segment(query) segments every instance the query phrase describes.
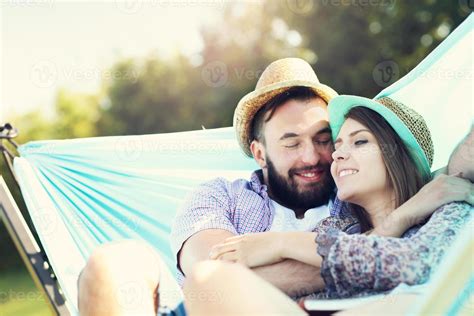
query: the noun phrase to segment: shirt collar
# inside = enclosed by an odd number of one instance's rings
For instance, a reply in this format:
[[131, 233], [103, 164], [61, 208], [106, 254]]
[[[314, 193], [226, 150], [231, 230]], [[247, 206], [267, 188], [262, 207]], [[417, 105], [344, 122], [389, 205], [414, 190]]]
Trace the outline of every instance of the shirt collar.
[[267, 194], [267, 187], [263, 182], [263, 173], [261, 169], [255, 171], [251, 174], [250, 183], [252, 190], [257, 193], [260, 194], [264, 192], [266, 196]]

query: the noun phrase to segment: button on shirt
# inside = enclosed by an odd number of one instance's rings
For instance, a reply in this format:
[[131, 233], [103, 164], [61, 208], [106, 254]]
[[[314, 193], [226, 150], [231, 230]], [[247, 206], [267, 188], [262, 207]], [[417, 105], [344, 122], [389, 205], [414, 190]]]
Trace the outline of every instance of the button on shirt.
[[[267, 187], [263, 183], [263, 174], [261, 170], [253, 172], [249, 181], [242, 179], [231, 181], [221, 178], [214, 179], [201, 185], [189, 195], [177, 215], [173, 224], [170, 238], [172, 250], [176, 258], [184, 242], [198, 232], [208, 229], [217, 229], [226, 230], [236, 235], [269, 231], [275, 215], [275, 208], [270, 206], [271, 201], [267, 193]], [[343, 203], [336, 198], [331, 209], [331, 215], [345, 212]], [[184, 278], [182, 273], [178, 272], [178, 282], [182, 285]]]

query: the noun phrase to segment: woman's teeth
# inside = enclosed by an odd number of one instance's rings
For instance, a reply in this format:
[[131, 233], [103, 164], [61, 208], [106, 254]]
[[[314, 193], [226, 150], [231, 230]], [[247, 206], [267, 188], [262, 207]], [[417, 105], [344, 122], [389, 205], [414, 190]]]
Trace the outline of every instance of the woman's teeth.
[[343, 170], [339, 173], [339, 177], [343, 177], [345, 176], [354, 174], [358, 172], [358, 170], [350, 169], [345, 169], [347, 170]]

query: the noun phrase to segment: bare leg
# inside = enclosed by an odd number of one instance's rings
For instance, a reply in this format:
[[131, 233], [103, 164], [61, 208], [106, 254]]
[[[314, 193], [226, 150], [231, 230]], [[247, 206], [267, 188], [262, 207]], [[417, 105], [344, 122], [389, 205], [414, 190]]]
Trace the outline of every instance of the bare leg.
[[127, 240], [126, 241], [114, 242], [100, 246], [93, 252], [80, 276], [79, 283], [79, 310], [81, 315], [156, 315], [156, 290], [160, 280], [160, 257], [150, 246], [143, 242]]
[[187, 278], [184, 286], [185, 304], [188, 314], [193, 316], [200, 315], [307, 315], [298, 305], [282, 292], [258, 276], [250, 270], [240, 265], [216, 261], [204, 261], [195, 265], [192, 272]]

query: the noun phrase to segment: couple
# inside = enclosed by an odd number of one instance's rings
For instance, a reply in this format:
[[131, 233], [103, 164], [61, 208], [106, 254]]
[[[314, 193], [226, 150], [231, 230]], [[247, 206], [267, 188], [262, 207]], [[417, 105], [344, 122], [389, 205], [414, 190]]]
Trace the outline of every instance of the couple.
[[[301, 59], [287, 58], [275, 62], [268, 66], [257, 83], [256, 89], [241, 100], [235, 112], [234, 123], [239, 143], [246, 154], [253, 157], [262, 169], [253, 173], [249, 182], [243, 179], [230, 182], [220, 178], [204, 184], [191, 194], [175, 221], [171, 241], [178, 263], [180, 284], [187, 276], [183, 287], [186, 309], [181, 303], [175, 311], [167, 311], [168, 289], [172, 287], [159, 257], [150, 246], [136, 241], [117, 242], [99, 247], [91, 256], [79, 279], [79, 310], [83, 315], [116, 314], [217, 314], [290, 314], [305, 313], [288, 296], [297, 297], [311, 294], [315, 297], [346, 297], [389, 290], [401, 283], [416, 284], [425, 283], [469, 215], [472, 202], [472, 183], [460, 177], [442, 175], [431, 180], [430, 168], [433, 157], [431, 137], [423, 118], [406, 106], [389, 98], [374, 100], [352, 96], [339, 96], [328, 86], [320, 84], [311, 66]], [[472, 178], [472, 166], [463, 159], [473, 136], [472, 132], [453, 154], [447, 169], [451, 174], [461, 171]]]

